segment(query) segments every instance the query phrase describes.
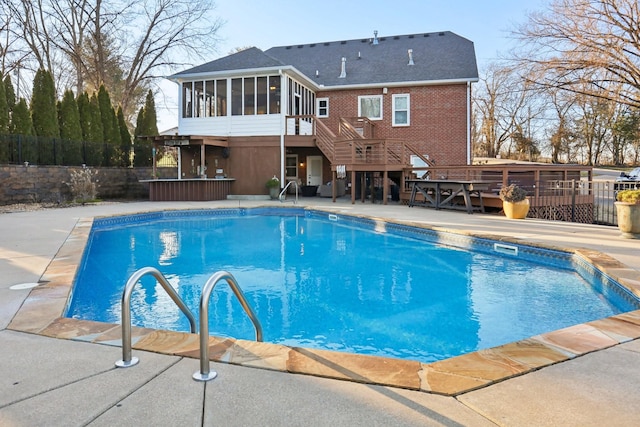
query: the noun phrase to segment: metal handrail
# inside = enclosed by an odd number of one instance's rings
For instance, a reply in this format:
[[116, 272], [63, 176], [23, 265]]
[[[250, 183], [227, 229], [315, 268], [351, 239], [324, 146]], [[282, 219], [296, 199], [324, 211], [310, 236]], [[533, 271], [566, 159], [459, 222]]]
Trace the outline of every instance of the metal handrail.
[[127, 282], [122, 296], [121, 309], [122, 339], [122, 359], [115, 363], [117, 367], [128, 367], [136, 365], [139, 361], [137, 357], [132, 357], [131, 330], [131, 316], [130, 301], [132, 292], [135, 286], [143, 276], [150, 274], [158, 281], [167, 293], [186, 316], [189, 320], [191, 333], [196, 333], [196, 325], [195, 318], [187, 306], [159, 270], [152, 267], [144, 267], [133, 273]]
[[291, 184], [295, 184], [295, 199], [292, 203], [297, 204], [298, 200], [298, 185], [297, 181], [289, 181], [282, 191], [280, 193], [278, 197], [278, 198], [282, 204], [286, 201], [286, 192], [288, 188]]
[[217, 283], [222, 280], [226, 280], [245, 311], [254, 325], [256, 337], [256, 341], [262, 341], [262, 328], [256, 316], [246, 300], [234, 277], [229, 272], [223, 271], [219, 271], [212, 275], [205, 284], [200, 299], [200, 313], [199, 317], [200, 329], [200, 371], [194, 373], [193, 378], [198, 381], [207, 381], [213, 379], [217, 376], [216, 372], [210, 370], [209, 349], [209, 340], [208, 311], [210, 295]]

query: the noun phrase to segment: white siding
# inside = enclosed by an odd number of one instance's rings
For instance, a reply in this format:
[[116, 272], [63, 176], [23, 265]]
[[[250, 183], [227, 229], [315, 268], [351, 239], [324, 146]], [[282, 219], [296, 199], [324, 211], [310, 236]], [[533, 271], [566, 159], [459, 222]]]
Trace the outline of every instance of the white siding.
[[281, 115], [252, 115], [250, 116], [232, 116], [216, 117], [194, 118], [181, 118], [179, 121], [179, 134], [184, 135], [227, 136], [249, 136], [280, 135], [281, 131]]

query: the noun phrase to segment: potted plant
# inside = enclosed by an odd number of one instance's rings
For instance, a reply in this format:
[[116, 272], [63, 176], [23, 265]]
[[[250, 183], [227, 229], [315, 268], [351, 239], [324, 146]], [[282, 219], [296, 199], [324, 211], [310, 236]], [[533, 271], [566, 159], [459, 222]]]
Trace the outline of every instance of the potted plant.
[[618, 227], [622, 233], [622, 237], [629, 238], [640, 238], [640, 190], [623, 190], [617, 193], [615, 205], [616, 206]]
[[507, 218], [516, 219], [523, 219], [527, 217], [530, 205], [526, 190], [514, 184], [510, 184], [512, 185], [504, 186], [500, 189], [499, 196], [503, 203], [503, 210]]
[[277, 199], [280, 191], [280, 182], [278, 178], [274, 175], [273, 177], [268, 180], [267, 179], [266, 186], [269, 190], [269, 192], [271, 199]]

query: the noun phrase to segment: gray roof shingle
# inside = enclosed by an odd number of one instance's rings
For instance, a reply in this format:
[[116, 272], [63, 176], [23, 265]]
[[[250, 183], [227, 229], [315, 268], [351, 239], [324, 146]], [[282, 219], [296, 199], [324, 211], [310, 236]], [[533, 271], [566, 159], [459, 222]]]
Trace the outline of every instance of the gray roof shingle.
[[274, 58], [267, 55], [261, 50], [255, 47], [252, 47], [241, 51], [195, 67], [183, 71], [175, 74], [170, 77], [178, 77], [182, 75], [219, 72], [230, 70], [237, 70], [259, 68], [271, 68], [283, 66], [284, 64]]
[[[360, 85], [439, 81], [446, 80], [477, 80], [478, 74], [474, 46], [472, 42], [451, 32], [441, 32], [382, 37], [378, 37], [378, 44], [374, 44], [371, 38], [276, 47], [271, 48], [264, 52], [256, 48], [251, 48], [190, 69], [177, 74], [172, 77], [189, 74], [260, 68], [275, 68], [281, 66], [291, 65], [318, 85], [326, 87]], [[346, 57], [346, 78], [340, 78], [342, 57]], [[413, 65], [409, 65], [408, 49], [413, 51]]]

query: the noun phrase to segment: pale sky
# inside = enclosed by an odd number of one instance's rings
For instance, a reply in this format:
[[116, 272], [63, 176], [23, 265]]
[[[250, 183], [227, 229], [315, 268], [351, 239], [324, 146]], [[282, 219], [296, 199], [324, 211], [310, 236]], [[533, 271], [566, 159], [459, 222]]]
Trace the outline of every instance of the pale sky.
[[[377, 29], [379, 37], [442, 31], [451, 31], [474, 42], [479, 70], [486, 64], [506, 53], [512, 44], [509, 33], [516, 25], [526, 22], [526, 13], [543, 10], [552, 0], [332, 0], [216, 0], [216, 14], [225, 22], [217, 36], [222, 39], [217, 46], [217, 55], [202, 62], [207, 62], [229, 54], [234, 48], [252, 46], [265, 50], [275, 46], [292, 45], [373, 37], [373, 32]], [[166, 82], [161, 85], [167, 99], [157, 101], [160, 132], [177, 125], [177, 84]]]

